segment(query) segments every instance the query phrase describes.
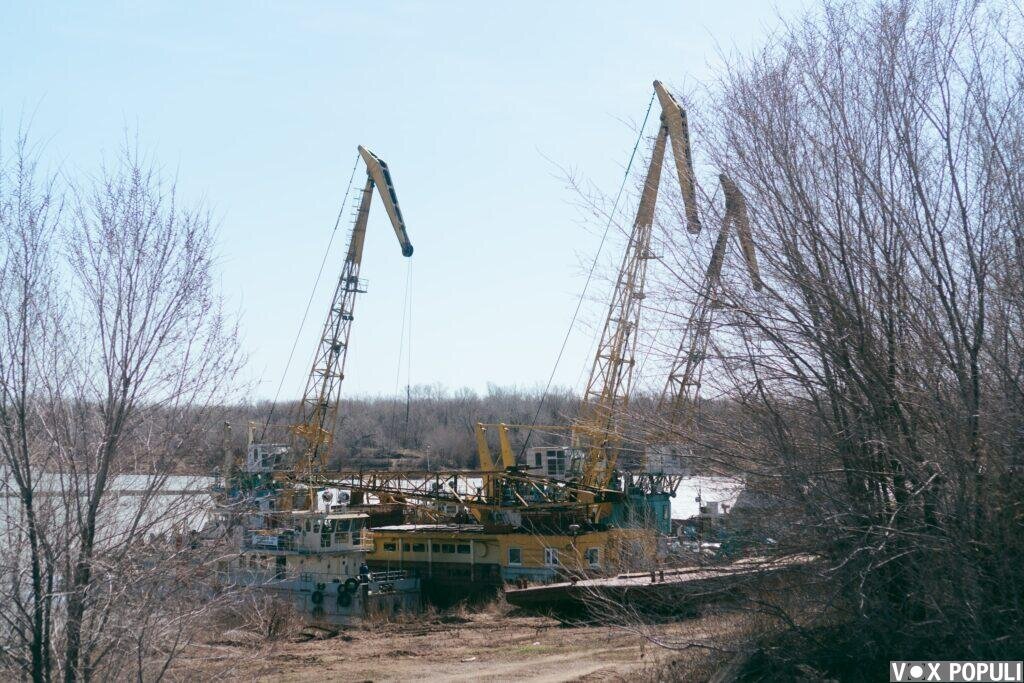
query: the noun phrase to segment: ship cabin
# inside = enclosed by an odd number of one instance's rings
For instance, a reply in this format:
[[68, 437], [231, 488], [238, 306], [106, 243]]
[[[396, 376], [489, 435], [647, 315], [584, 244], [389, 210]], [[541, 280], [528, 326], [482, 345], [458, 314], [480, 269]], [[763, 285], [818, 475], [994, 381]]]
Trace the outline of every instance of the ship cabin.
[[580, 455], [578, 449], [555, 446], [528, 447], [525, 453], [525, 465], [528, 473], [535, 475], [562, 480], [571, 477], [573, 465]]
[[260, 586], [290, 600], [298, 610], [320, 620], [336, 623], [352, 623], [372, 613], [395, 614], [399, 612], [417, 611], [420, 607], [420, 581], [401, 570], [371, 571], [366, 561], [368, 552], [374, 548], [373, 536], [367, 527], [368, 514], [348, 511], [303, 510], [289, 512], [276, 528], [247, 530], [234, 576], [242, 583]]
[[247, 451], [244, 470], [249, 473], [270, 473], [283, 470], [291, 464], [291, 449], [285, 444], [263, 443], [254, 443], [249, 446]]
[[508, 583], [543, 583], [585, 576], [606, 575], [632, 568], [634, 564], [654, 557], [658, 543], [652, 530], [611, 528], [560, 534], [539, 534], [521, 530], [511, 532], [488, 530], [481, 524], [406, 524], [374, 528], [373, 551], [366, 556], [369, 568], [379, 571], [404, 571], [421, 579], [424, 593], [428, 600], [441, 605], [464, 597], [491, 592]]

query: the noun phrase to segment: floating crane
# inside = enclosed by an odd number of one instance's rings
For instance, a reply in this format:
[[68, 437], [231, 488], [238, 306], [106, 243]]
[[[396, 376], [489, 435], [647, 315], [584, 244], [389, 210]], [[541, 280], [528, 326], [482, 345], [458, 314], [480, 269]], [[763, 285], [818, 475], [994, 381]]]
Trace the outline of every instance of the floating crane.
[[277, 444], [251, 444], [247, 461], [247, 469], [252, 472], [274, 472], [283, 478], [290, 476], [299, 482], [324, 468], [327, 455], [333, 442], [333, 430], [336, 420], [357, 296], [366, 292], [365, 283], [359, 278], [371, 200], [376, 188], [390, 220], [404, 257], [412, 256], [413, 250], [387, 164], [365, 147], [359, 146], [358, 151], [366, 166], [366, 177], [341, 274], [338, 280], [299, 407], [299, 417], [289, 429], [298, 442], [292, 452], [297, 454], [289, 468], [286, 462], [287, 447]]
[[350, 240], [347, 254], [322, 331], [314, 360], [300, 404], [300, 418], [292, 428], [292, 432], [304, 442], [304, 450], [297, 463], [296, 475], [308, 474], [324, 468], [326, 456], [333, 441], [333, 429], [336, 419], [357, 295], [366, 291], [360, 272], [366, 230], [373, 191], [376, 186], [401, 247], [403, 256], [410, 257], [413, 251], [387, 164], [362, 145], [357, 149], [366, 165], [367, 175]]
[[[696, 192], [686, 112], [658, 80], [653, 83], [661, 108], [661, 120], [633, 226], [619, 271], [577, 420], [568, 428], [574, 448], [569, 482], [529, 472], [517, 464], [508, 441], [508, 428], [524, 425], [477, 424], [476, 433], [481, 470], [477, 474], [483, 483], [477, 496], [459, 495], [450, 483], [469, 473], [437, 473], [446, 480], [426, 489], [405, 483], [403, 495], [415, 499], [463, 503], [480, 520], [485, 510], [505, 510], [525, 513], [551, 507], [579, 513], [597, 522], [611, 509], [607, 503], [622, 498], [623, 490], [614, 488], [615, 467], [623, 438], [620, 420], [628, 406], [634, 365], [634, 352], [644, 293], [647, 263], [653, 257], [650, 246], [654, 215], [667, 145], [671, 142], [689, 233], [699, 233], [701, 226], [696, 205]], [[660, 475], [644, 479], [644, 475], [632, 476], [626, 488], [646, 494], [674, 492], [679, 478]], [[331, 473], [330, 479], [345, 481], [356, 489], [396, 492], [394, 482], [383, 488], [380, 482], [365, 483], [356, 473]], [[484, 433], [490, 428], [498, 434], [500, 460], [491, 455]], [[559, 431], [567, 427], [532, 427]]]
[[[517, 463], [508, 440], [508, 429], [524, 425], [477, 424], [476, 433], [481, 470], [422, 473], [319, 472], [315, 479], [322, 485], [340, 486], [361, 493], [387, 496], [391, 500], [412, 500], [457, 504], [469, 510], [478, 521], [494, 521], [493, 513], [540, 514], [555, 511], [599, 521], [610, 509], [608, 503], [622, 499], [624, 492], [613, 479], [623, 437], [620, 420], [628, 406], [634, 365], [634, 352], [644, 293], [647, 263], [651, 258], [651, 233], [666, 149], [670, 140], [684, 206], [687, 231], [698, 234], [701, 227], [696, 205], [696, 194], [686, 112], [658, 80], [653, 85], [662, 109], [661, 120], [630, 237], [618, 274], [578, 417], [572, 426], [533, 427], [542, 429], [571, 431], [574, 455], [571, 476], [566, 481], [529, 472]], [[644, 494], [673, 492], [679, 477], [632, 475], [623, 487]], [[485, 436], [486, 429], [498, 433], [500, 459], [491, 455]], [[479, 477], [482, 483], [469, 492], [461, 487], [470, 478]], [[744, 217], [740, 233], [750, 233]]]
[[697, 211], [694, 176], [686, 112], [658, 80], [653, 85], [662, 109], [661, 122], [645, 179], [634, 223], [618, 274], [595, 357], [573, 430], [573, 444], [583, 453], [578, 475], [584, 486], [603, 488], [612, 480], [623, 438], [620, 420], [628, 407], [635, 361], [634, 355], [644, 293], [647, 263], [653, 256], [650, 246], [653, 221], [667, 141], [671, 139], [677, 174], [685, 208], [687, 231], [698, 234], [701, 228]]

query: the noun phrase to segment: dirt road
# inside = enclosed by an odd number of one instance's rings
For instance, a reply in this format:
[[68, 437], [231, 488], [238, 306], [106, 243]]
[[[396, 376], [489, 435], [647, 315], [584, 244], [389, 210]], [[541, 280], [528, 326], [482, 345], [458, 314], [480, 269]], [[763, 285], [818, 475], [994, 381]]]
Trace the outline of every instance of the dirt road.
[[[638, 680], [658, 678], [658, 669], [671, 659], [687, 680], [705, 680], [713, 669], [712, 652], [699, 646], [675, 652], [657, 646], [633, 630], [607, 626], [564, 626], [552, 619], [493, 611], [427, 616], [401, 623], [379, 624], [360, 629], [349, 629], [331, 637], [303, 642], [254, 643], [222, 641], [195, 649], [176, 666], [178, 676], [190, 678], [207, 669], [213, 678], [251, 679], [286, 682], [316, 680], [347, 681], [555, 681]], [[667, 640], [719, 647], [744, 629], [742, 617], [721, 613], [661, 626], [647, 634]]]

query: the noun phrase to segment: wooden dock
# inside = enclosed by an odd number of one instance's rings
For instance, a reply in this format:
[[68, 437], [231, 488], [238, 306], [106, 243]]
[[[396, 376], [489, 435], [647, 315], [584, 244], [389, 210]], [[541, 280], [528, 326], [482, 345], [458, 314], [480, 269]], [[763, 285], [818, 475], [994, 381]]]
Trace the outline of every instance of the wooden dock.
[[667, 569], [650, 572], [620, 574], [614, 577], [587, 579], [519, 588], [506, 588], [505, 599], [512, 605], [526, 609], [551, 613], [600, 612], [626, 607], [642, 612], [659, 613], [684, 613], [688, 609], [734, 596], [744, 589], [755, 588], [770, 580], [806, 569], [820, 559], [813, 555], [800, 554], [774, 558], [760, 557], [746, 558], [730, 564]]

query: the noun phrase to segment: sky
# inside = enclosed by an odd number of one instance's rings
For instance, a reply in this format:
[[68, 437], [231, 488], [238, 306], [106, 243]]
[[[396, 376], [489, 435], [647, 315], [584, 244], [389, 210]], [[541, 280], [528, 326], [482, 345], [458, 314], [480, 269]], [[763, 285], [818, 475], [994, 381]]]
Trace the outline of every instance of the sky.
[[[365, 145], [388, 163], [416, 254], [404, 259], [379, 200], [372, 207], [362, 272], [370, 287], [357, 304], [343, 394], [389, 396], [409, 382], [485, 391], [488, 384], [541, 388], [550, 377], [604, 226], [582, 213], [569, 175], [610, 196], [620, 185], [655, 78], [682, 89], [713, 79], [722, 51], [751, 50], [778, 22], [806, 5], [805, 1], [717, 0], [713, 2], [180, 2], [5, 2], [0, 3], [0, 131], [4, 138], [27, 120], [49, 167], [72, 176], [93, 174], [102, 160], [116, 155], [128, 129], [173, 177], [186, 200], [207, 202], [217, 219], [220, 285], [228, 309], [240, 317], [243, 348], [249, 359], [243, 378], [250, 398], [299, 398], [343, 256], [352, 211], [347, 207], [318, 287], [314, 287], [356, 157], [356, 145]], [[604, 290], [600, 281], [592, 286], [553, 380], [558, 386], [577, 387], [585, 377]], [[307, 322], [295, 342], [311, 291], [313, 298]], [[349, 204], [366, 176], [359, 168]]]

